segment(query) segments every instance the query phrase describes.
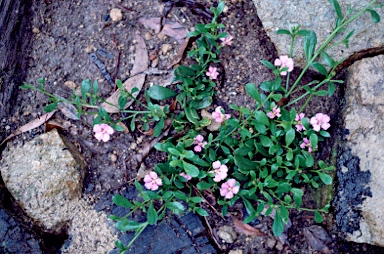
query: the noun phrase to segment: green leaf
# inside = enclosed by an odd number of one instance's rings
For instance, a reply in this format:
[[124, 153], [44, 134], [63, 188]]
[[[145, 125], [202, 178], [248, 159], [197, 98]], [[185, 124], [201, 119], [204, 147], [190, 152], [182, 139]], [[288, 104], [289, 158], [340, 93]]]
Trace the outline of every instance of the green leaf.
[[264, 60], [259, 61], [268, 68], [273, 70], [277, 69], [276, 68], [273, 64], [268, 61]]
[[298, 207], [300, 207], [302, 204], [302, 197], [304, 193], [301, 189], [296, 188], [292, 188], [290, 192], [294, 194], [293, 199], [297, 206]]
[[331, 176], [327, 174], [319, 172], [317, 172], [321, 180], [324, 184], [328, 185], [332, 184], [333, 181]]
[[260, 136], [260, 140], [262, 145], [265, 147], [269, 147], [275, 144], [273, 142], [269, 137], [264, 136]]
[[207, 31], [207, 30], [204, 25], [205, 24], [196, 24], [195, 29], [196, 27], [196, 31], [199, 31], [201, 33], [206, 33]]
[[236, 154], [234, 156], [235, 163], [239, 168], [240, 169], [246, 172], [248, 172], [251, 170], [256, 170], [258, 165], [257, 162], [252, 161], [240, 155]]
[[330, 93], [328, 91], [324, 90], [319, 90], [315, 92], [314, 95], [319, 96], [326, 96]]
[[280, 211], [276, 211], [276, 213], [272, 227], [272, 229], [274, 236], [278, 237], [281, 236], [284, 230], [284, 224], [281, 217]]
[[291, 35], [291, 32], [289, 30], [283, 29], [279, 29], [276, 31], [276, 34], [282, 35], [281, 34]]
[[295, 138], [295, 130], [292, 128], [290, 128], [286, 133], [285, 138], [286, 146], [288, 146], [292, 143]]
[[247, 93], [260, 104], [261, 104], [261, 97], [259, 92], [258, 91], [258, 90], [254, 84], [250, 83], [246, 84], [245, 88]]
[[343, 17], [342, 18], [342, 13], [341, 8], [337, 0], [329, 0], [329, 1], [333, 7], [337, 15], [338, 19], [342, 19]]
[[56, 100], [52, 103], [47, 105], [48, 106], [43, 107], [43, 111], [46, 112], [51, 112], [57, 108], [58, 102]]
[[202, 182], [198, 182], [196, 186], [199, 190], [205, 190], [213, 186], [212, 185], [211, 183], [206, 183], [208, 182], [200, 181]]
[[256, 213], [256, 212], [253, 206], [250, 201], [245, 198], [242, 198], [244, 204], [246, 208], [246, 210], [248, 214], [252, 214]]
[[156, 85], [154, 85], [148, 89], [148, 93], [149, 97], [155, 100], [165, 100], [173, 97], [177, 95], [177, 93], [171, 89]]
[[105, 120], [109, 122], [111, 121], [110, 117], [106, 110], [101, 106], [99, 108], [99, 113], [101, 117]]
[[182, 153], [178, 150], [174, 148], [171, 147], [167, 149], [169, 153], [173, 154], [171, 155], [180, 156], [181, 154]]
[[373, 23], [377, 23], [380, 22], [380, 17], [378, 13], [374, 10], [373, 9], [369, 9], [366, 11], [369, 11], [371, 16], [372, 21]]
[[183, 205], [179, 202], [175, 201], [174, 202], [170, 202], [166, 204], [167, 208], [173, 212], [177, 214], [181, 213], [185, 209]]
[[164, 127], [164, 118], [163, 117], [159, 119], [161, 120], [156, 124], [156, 125], [154, 129], [154, 134], [153, 132], [154, 137], [159, 137], [161, 134]]
[[328, 97], [331, 97], [334, 93], [336, 89], [336, 88], [334, 83], [330, 81], [331, 82], [326, 83], [328, 84]]
[[112, 202], [117, 205], [120, 206], [130, 208], [134, 205], [124, 197], [118, 194], [119, 195], [114, 195], [112, 198]]
[[320, 223], [324, 220], [323, 219], [321, 215], [318, 211], [314, 211], [314, 219], [316, 223]]
[[199, 174], [199, 169], [195, 166], [194, 165], [189, 163], [185, 161], [183, 161], [183, 167], [186, 172], [186, 173], [192, 177], [197, 177]]
[[204, 201], [205, 200], [201, 197], [198, 196], [190, 198], [190, 200], [194, 203], [200, 203]]
[[123, 94], [121, 93], [118, 99], [118, 107], [119, 105], [120, 109], [124, 109], [125, 106], [127, 102], [127, 97]]
[[194, 37], [201, 34], [202, 33], [196, 30], [194, 31], [192, 31], [187, 34], [186, 37]]
[[289, 212], [287, 208], [283, 205], [281, 203], [280, 208], [280, 213], [283, 220], [284, 221], [288, 221], [289, 217]]
[[225, 5], [224, 1], [222, 1], [218, 4], [217, 11], [217, 16], [218, 16], [223, 12]]
[[335, 60], [331, 57], [325, 52], [323, 52], [325, 51], [321, 52], [321, 56], [325, 64], [332, 68], [335, 66]]
[[266, 114], [262, 111], [256, 111], [255, 114], [256, 121], [263, 124], [267, 126], [269, 126], [269, 120]]
[[116, 123], [113, 125], [113, 128], [117, 131], [121, 132], [125, 130], [123, 127]]
[[308, 62], [310, 61], [315, 51], [315, 49], [317, 42], [317, 38], [315, 32], [307, 30], [309, 32], [304, 38], [304, 50], [307, 61]]
[[[177, 66], [176, 73], [177, 74], [178, 74], [183, 77], [185, 78], [194, 76], [196, 71], [191, 68], [186, 66], [182, 66], [182, 65], [178, 67]], [[198, 25], [200, 24], [196, 25], [196, 28]], [[204, 28], [203, 28], [204, 30], [206, 29]]]
[[93, 83], [92, 88], [93, 86], [93, 92], [96, 96], [98, 92], [98, 83], [96, 79]]
[[323, 130], [320, 130], [320, 134], [322, 137], [326, 137], [329, 138], [330, 136], [330, 135], [327, 131]]
[[83, 81], [81, 87], [81, 92], [83, 101], [84, 100], [86, 99], [86, 93], [88, 93], [90, 89], [90, 81], [91, 80], [87, 79]]
[[313, 134], [310, 135], [310, 142], [313, 149], [314, 150], [315, 150], [318, 144], [318, 139], [317, 135], [313, 133]]
[[290, 191], [292, 187], [291, 186], [290, 184], [286, 182], [281, 182], [283, 183], [279, 183], [278, 186], [278, 187], [275, 192], [278, 193], [285, 193]]
[[154, 208], [153, 203], [151, 202], [147, 211], [147, 221], [149, 225], [155, 225], [158, 219], [158, 215], [155, 209]]
[[133, 231], [141, 227], [144, 224], [133, 221], [127, 220], [129, 219], [124, 218], [116, 223], [116, 228], [119, 230], [124, 232], [129, 231]]
[[204, 209], [200, 207], [198, 207], [194, 210], [201, 216], [209, 216], [208, 212]]
[[199, 119], [199, 117], [197, 113], [196, 109], [190, 107], [186, 107], [184, 108], [186, 115], [187, 119], [192, 123], [197, 124]]
[[305, 158], [305, 165], [308, 167], [312, 167], [314, 164], [314, 159], [311, 153], [304, 151], [301, 152], [304, 154]]
[[328, 76], [328, 72], [324, 66], [320, 63], [316, 62], [313, 62], [311, 65], [313, 68], [321, 74], [325, 76]]

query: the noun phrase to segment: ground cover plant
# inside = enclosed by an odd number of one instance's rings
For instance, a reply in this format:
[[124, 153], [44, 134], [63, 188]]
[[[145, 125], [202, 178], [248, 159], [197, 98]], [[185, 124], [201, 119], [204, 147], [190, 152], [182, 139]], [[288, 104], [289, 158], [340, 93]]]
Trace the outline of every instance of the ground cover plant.
[[[121, 92], [117, 105], [110, 105], [120, 109], [121, 116], [111, 116], [100, 104], [106, 100], [98, 96], [98, 85], [87, 80], [83, 82], [80, 94], [74, 94], [72, 99], [60, 98], [45, 91], [42, 79], [38, 88], [27, 84], [23, 88], [35, 89], [45, 93], [52, 99], [52, 103], [44, 108], [48, 112], [54, 110], [60, 102], [74, 105], [79, 118], [84, 113], [95, 114], [94, 129], [96, 139], [106, 142], [112, 137], [114, 131], [122, 131], [119, 121], [131, 119], [130, 129], [134, 131], [136, 121], [143, 121], [144, 131], [153, 128], [153, 136], [158, 137], [166, 130], [172, 128], [178, 135], [157, 144], [155, 148], [168, 154], [168, 161], [157, 165], [143, 180], [144, 188], [137, 180], [135, 184], [140, 193], [141, 201], [129, 201], [118, 195], [112, 199], [116, 204], [130, 208], [131, 212], [124, 217], [110, 216], [116, 223], [117, 228], [123, 231], [134, 230], [137, 236], [149, 225], [155, 224], [166, 215], [167, 209], [178, 215], [187, 209], [206, 217], [209, 213], [200, 206], [205, 201], [203, 192], [208, 191], [215, 194], [224, 215], [235, 202], [244, 202], [248, 215], [243, 222], [252, 222], [264, 209], [266, 216], [274, 211], [275, 215], [272, 230], [276, 236], [281, 235], [288, 220], [290, 208], [313, 211], [317, 222], [322, 220], [320, 212], [326, 212], [329, 206], [318, 209], [301, 208], [303, 192], [301, 187], [307, 185], [317, 188], [322, 184], [333, 184], [328, 172], [334, 169], [323, 161], [316, 161], [313, 154], [325, 138], [329, 138], [330, 118], [321, 112], [313, 116], [306, 116], [303, 112], [310, 99], [314, 96], [332, 96], [336, 84], [343, 81], [333, 79], [335, 69], [342, 60], [335, 60], [325, 52], [330, 46], [342, 43], [347, 46], [353, 32], [349, 32], [342, 41], [330, 44], [337, 34], [345, 32], [345, 26], [365, 12], [369, 12], [374, 22], [379, 22], [379, 17], [373, 8], [376, 1], [372, 1], [364, 9], [357, 11], [351, 9], [343, 14], [337, 1], [330, 1], [336, 12], [337, 18], [334, 30], [325, 42], [318, 49], [316, 34], [312, 31], [295, 27], [289, 30], [279, 30], [278, 33], [292, 38], [289, 55], [280, 57], [273, 62], [262, 61], [277, 76], [274, 80], [262, 82], [259, 86], [247, 83], [246, 91], [255, 101], [253, 107], [247, 108], [231, 105], [232, 115], [226, 114], [223, 108], [217, 107], [210, 113], [203, 110], [212, 104], [215, 82], [220, 74], [217, 68], [221, 48], [232, 45], [231, 36], [221, 30], [225, 27], [217, 21], [224, 8], [224, 2], [220, 3], [217, 8], [210, 8], [214, 15], [212, 22], [206, 25], [198, 24], [195, 30], [188, 35], [197, 38], [196, 45], [187, 55], [196, 62], [190, 66], [179, 66], [175, 71], [177, 87], [169, 88], [154, 86], [145, 91], [146, 104], [141, 103], [134, 95], [137, 91], [125, 91], [120, 81], [115, 82]], [[306, 65], [299, 77], [293, 83], [290, 79], [290, 73], [294, 67], [294, 50], [296, 36], [304, 36], [304, 50], [306, 58]], [[300, 84], [301, 78], [309, 68], [316, 70], [325, 77], [307, 84]], [[144, 223], [130, 220], [130, 215], [138, 210], [147, 213], [147, 219]], [[132, 98], [142, 110], [125, 110], [125, 104]], [[305, 93], [297, 99], [289, 101], [290, 95], [299, 89], [304, 89]], [[294, 108], [295, 102], [305, 99], [304, 105], [299, 109]], [[129, 248], [118, 241], [117, 245], [123, 252]], [[319, 57], [326, 66], [319, 62]]]

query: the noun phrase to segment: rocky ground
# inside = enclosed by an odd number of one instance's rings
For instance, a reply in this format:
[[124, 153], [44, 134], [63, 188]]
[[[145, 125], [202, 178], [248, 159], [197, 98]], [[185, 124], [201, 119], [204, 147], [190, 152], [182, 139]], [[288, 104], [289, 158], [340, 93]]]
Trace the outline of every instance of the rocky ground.
[[[30, 24], [27, 28], [33, 35], [27, 61], [28, 66], [24, 82], [36, 85], [39, 78], [45, 78], [46, 90], [64, 97], [70, 96], [72, 88], [78, 87], [84, 79], [99, 80], [101, 96], [108, 97], [114, 89], [89, 56], [94, 53], [104, 65], [111, 79], [125, 80], [131, 76], [137, 49], [138, 35], [143, 38], [148, 51], [152, 72], [148, 73], [143, 89], [148, 89], [151, 85], [165, 82], [172, 70], [169, 66], [182, 44], [175, 36], [158, 33], [144, 24], [150, 18], [161, 17], [165, 4], [160, 1], [144, 1], [130, 0], [111, 2], [101, 0], [89, 1], [48, 1], [35, 1], [31, 8]], [[276, 239], [271, 232], [272, 218], [262, 216], [252, 225], [264, 232], [264, 236], [251, 237], [234, 231], [232, 218], [222, 218], [208, 208], [210, 216], [207, 220], [186, 214], [180, 218], [171, 216], [156, 227], [148, 228], [134, 245], [132, 253], [268, 253], [320, 253], [313, 249], [304, 234], [314, 224], [312, 215], [302, 212], [295, 213], [291, 218], [292, 226], [287, 229], [286, 239]], [[112, 142], [100, 143], [94, 139], [91, 126], [92, 117], [85, 117], [76, 121], [58, 112], [53, 116], [63, 135], [71, 141], [83, 155], [87, 164], [83, 183], [82, 198], [90, 206], [94, 206], [98, 213], [119, 214], [123, 212], [111, 203], [112, 194], [121, 193], [131, 199], [134, 192], [129, 186], [137, 176], [139, 168], [129, 159], [150, 142], [150, 137], [138, 131], [114, 134]], [[213, 104], [227, 108], [231, 104], [247, 106], [252, 101], [245, 93], [244, 87], [246, 83], [259, 83], [274, 77], [260, 62], [261, 59], [272, 60], [277, 57], [277, 52], [262, 26], [253, 3], [247, 0], [226, 1], [227, 6], [221, 20], [234, 39], [233, 45], [223, 49], [221, 56], [222, 81], [217, 88], [217, 97]], [[71, 243], [71, 233], [56, 235], [57, 242], [49, 241], [54, 235], [44, 234], [15, 207], [13, 200], [2, 185], [2, 200], [0, 214], [0, 253], [57, 253], [64, 242], [63, 253]], [[47, 96], [37, 92], [20, 90], [10, 113], [0, 123], [5, 132], [4, 136], [42, 114], [42, 108], [47, 102]], [[333, 218], [329, 217], [319, 228], [311, 228], [312, 232], [327, 232], [328, 236], [326, 243], [329, 253], [379, 253], [382, 249], [366, 244], [349, 243], [341, 239], [332, 224]], [[189, 31], [196, 23], [206, 23], [205, 17], [195, 13], [199, 6], [193, 4], [182, 7], [174, 6], [166, 18], [171, 22], [177, 22]], [[341, 93], [328, 100], [320, 99], [313, 100], [309, 107], [311, 112], [323, 112], [331, 115], [333, 125], [337, 127]], [[44, 132], [43, 126], [22, 134], [10, 141], [10, 147], [22, 145]], [[165, 155], [152, 151], [141, 166], [140, 171], [151, 169], [156, 163], [165, 160]], [[240, 217], [245, 211], [241, 205], [235, 205], [231, 213]], [[334, 147], [330, 142], [319, 156], [330, 156]], [[125, 243], [132, 238], [132, 234], [118, 234], [119, 238]], [[113, 8], [119, 9], [122, 15], [116, 17], [110, 13]], [[305, 205], [314, 206], [310, 196], [306, 198]], [[201, 1], [206, 6], [213, 5], [213, 1]], [[310, 73], [305, 79], [309, 80], [314, 74]], [[185, 52], [182, 62], [187, 62]], [[333, 132], [337, 135], [338, 131], [334, 126]], [[293, 76], [300, 72], [296, 69]], [[186, 51], [192, 46], [190, 42]], [[144, 99], [141, 93], [139, 100]], [[19, 248], [14, 247], [17, 241]]]

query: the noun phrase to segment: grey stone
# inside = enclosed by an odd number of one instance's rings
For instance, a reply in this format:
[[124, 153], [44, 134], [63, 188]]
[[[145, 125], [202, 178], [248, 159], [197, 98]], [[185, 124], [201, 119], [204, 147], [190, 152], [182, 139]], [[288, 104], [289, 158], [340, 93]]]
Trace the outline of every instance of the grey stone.
[[114, 248], [114, 243], [117, 239], [112, 223], [107, 218], [106, 213], [98, 212], [84, 200], [81, 197], [83, 173], [85, 163], [80, 153], [63, 137], [54, 130], [41, 135], [20, 147], [11, 147], [4, 151], [0, 167], [1, 173], [6, 186], [15, 199], [25, 211], [27, 215], [34, 219], [46, 232], [57, 233], [64, 231], [70, 235], [71, 240], [61, 248], [60, 253], [105, 253]]
[[[346, 142], [345, 146], [350, 150], [352, 155], [359, 158], [359, 165], [360, 171], [370, 173], [370, 180], [367, 185], [371, 193], [364, 197], [360, 205], [353, 204], [353, 206], [361, 210], [361, 217], [358, 222], [359, 228], [355, 230], [347, 235], [347, 240], [362, 243], [367, 243], [375, 245], [384, 246], [384, 229], [382, 226], [384, 222], [384, 209], [381, 204], [384, 197], [383, 187], [384, 183], [383, 164], [384, 166], [384, 123], [383, 119], [384, 109], [384, 55], [374, 57], [361, 60], [355, 63], [348, 69], [349, 73], [345, 98], [346, 102], [344, 117], [345, 127], [350, 133], [346, 136]], [[343, 174], [348, 174], [349, 169], [344, 167]]]
[[[83, 173], [85, 163], [81, 161], [82, 156], [78, 152], [74, 157], [72, 154], [76, 153], [76, 149], [67, 149], [72, 147], [65, 144], [63, 140], [55, 129], [53, 131], [43, 134], [28, 142], [21, 147], [13, 147], [3, 152], [3, 157], [0, 168], [3, 180], [6, 186], [12, 195], [29, 216], [33, 219], [48, 232], [55, 233], [60, 233], [69, 218], [68, 207], [69, 201], [79, 198], [81, 194]], [[77, 158], [79, 162], [74, 159]]]
[[[275, 45], [279, 55], [289, 55], [290, 36], [286, 35], [276, 35], [277, 29], [287, 29], [300, 23], [302, 29], [313, 30], [317, 35], [317, 49], [323, 43], [331, 32], [335, 25], [336, 15], [333, 8], [328, 0], [305, 1], [301, 0], [287, 0], [282, 3], [281, 1], [267, 0], [253, 0], [257, 10], [257, 13], [267, 33], [271, 40]], [[368, 49], [382, 47], [384, 44], [384, 21], [374, 25], [369, 14], [365, 13], [353, 22], [347, 25], [345, 33], [335, 38], [335, 42], [342, 41], [351, 30], [355, 31], [353, 36], [350, 41], [348, 50], [344, 45], [335, 46], [327, 52], [337, 60], [350, 56], [356, 52]], [[349, 6], [359, 10], [371, 1], [366, 0], [339, 0], [344, 16]], [[303, 49], [303, 42], [302, 37], [296, 40], [294, 54], [295, 65], [304, 66], [305, 60]], [[383, 9], [376, 9], [379, 15], [383, 16]], [[384, 3], [381, 1], [377, 3]]]
[[233, 227], [229, 226], [224, 226], [220, 227], [217, 233], [220, 238], [227, 243], [232, 243], [236, 240], [237, 236], [237, 234], [234, 229]]

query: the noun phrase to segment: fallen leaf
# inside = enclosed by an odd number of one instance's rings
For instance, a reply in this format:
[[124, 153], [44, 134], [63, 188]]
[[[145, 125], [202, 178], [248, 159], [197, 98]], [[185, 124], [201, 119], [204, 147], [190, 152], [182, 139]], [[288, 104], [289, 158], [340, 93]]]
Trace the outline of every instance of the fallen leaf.
[[311, 226], [303, 229], [303, 233], [305, 237], [307, 242], [312, 249], [320, 252], [325, 254], [332, 253], [326, 245], [326, 243], [330, 243], [331, 242], [331, 238], [329, 237], [327, 232], [321, 226], [315, 225]]
[[144, 18], [140, 18], [138, 21], [145, 26], [149, 27], [149, 28], [153, 29], [156, 34], [160, 32], [160, 22], [161, 18], [160, 17], [146, 18], [142, 17]]
[[188, 44], [189, 40], [189, 38], [186, 38], [183, 43], [179, 47], [176, 55], [173, 59], [171, 63], [171, 64], [168, 65], [167, 68], [168, 69], [172, 68], [175, 64], [178, 64], [181, 60], [183, 56], [185, 50]]
[[235, 219], [237, 218], [232, 217], [234, 225], [235, 230], [239, 233], [241, 233], [247, 236], [262, 236], [265, 234], [263, 233], [257, 229], [247, 224], [244, 224], [241, 220]]
[[[124, 88], [130, 93], [134, 87], [138, 89], [138, 91], [132, 94], [135, 98], [142, 88], [145, 81], [146, 74], [142, 73], [148, 68], [148, 51], [147, 51], [144, 39], [139, 35], [136, 35], [136, 40], [137, 42], [135, 60], [134, 65], [131, 71], [131, 75], [134, 76], [130, 78], [123, 83]], [[109, 104], [118, 105], [118, 99], [120, 95], [120, 90], [117, 90], [108, 98], [105, 100], [109, 103], [102, 103], [101, 106], [109, 113], [116, 113], [120, 111], [119, 108], [115, 107]], [[128, 107], [132, 104], [134, 100], [130, 99], [126, 104], [124, 108]]]
[[61, 103], [58, 103], [57, 107], [62, 113], [64, 115], [68, 118], [74, 120], [80, 120], [80, 119], [77, 114], [78, 114], [78, 112], [75, 106], [69, 103], [63, 102], [59, 102]]
[[216, 122], [212, 116], [212, 114], [207, 111], [204, 108], [202, 111], [201, 109], [201, 114], [202, 118], [206, 118], [210, 120], [211, 122], [207, 127], [208, 130], [213, 131], [218, 131], [220, 129], [221, 125], [221, 123]]
[[188, 32], [187, 31], [180, 23], [167, 21], [162, 30], [160, 31], [160, 24], [161, 20], [160, 17], [155, 17], [151, 18], [141, 18], [139, 19], [139, 23], [143, 24], [143, 25], [153, 29], [156, 34], [159, 33], [159, 32], [163, 34], [173, 38], [178, 41], [179, 44], [183, 44], [184, 40], [185, 39]]
[[166, 22], [161, 32], [162, 33], [173, 38], [178, 41], [179, 44], [182, 44], [187, 34], [187, 30], [180, 24], [176, 22]]
[[36, 119], [22, 126], [15, 131], [3, 140], [0, 144], [0, 146], [4, 144], [5, 142], [18, 135], [27, 131], [31, 130], [40, 126], [50, 119], [57, 110], [54, 110], [54, 111], [47, 113]]

